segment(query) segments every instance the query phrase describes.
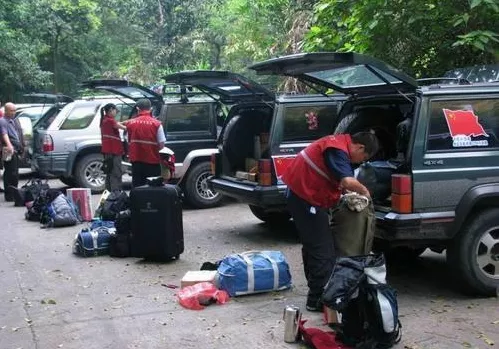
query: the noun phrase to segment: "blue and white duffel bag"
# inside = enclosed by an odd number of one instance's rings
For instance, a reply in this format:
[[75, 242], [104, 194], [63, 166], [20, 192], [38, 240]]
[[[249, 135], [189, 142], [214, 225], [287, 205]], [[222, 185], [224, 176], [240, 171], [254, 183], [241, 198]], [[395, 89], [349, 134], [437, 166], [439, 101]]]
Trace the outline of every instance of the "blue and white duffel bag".
[[83, 257], [89, 257], [109, 254], [111, 235], [115, 233], [114, 222], [100, 221], [92, 221], [88, 228], [83, 228], [75, 237], [73, 244], [73, 253], [74, 253]]
[[291, 287], [291, 275], [289, 270], [289, 266], [283, 254], [279, 251], [249, 251], [238, 254], [232, 254], [225, 257], [221, 260], [218, 269], [217, 284], [219, 288], [228, 292], [230, 296], [234, 296], [273, 291], [283, 290]]

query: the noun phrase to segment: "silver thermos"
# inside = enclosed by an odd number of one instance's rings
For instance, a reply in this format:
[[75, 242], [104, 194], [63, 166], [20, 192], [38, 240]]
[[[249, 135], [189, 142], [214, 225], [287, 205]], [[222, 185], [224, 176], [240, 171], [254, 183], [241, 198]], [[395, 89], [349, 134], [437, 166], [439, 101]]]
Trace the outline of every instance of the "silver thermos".
[[288, 343], [292, 343], [297, 341], [299, 336], [299, 325], [301, 318], [301, 313], [299, 308], [293, 305], [289, 305], [285, 307], [283, 316], [284, 324], [284, 341]]

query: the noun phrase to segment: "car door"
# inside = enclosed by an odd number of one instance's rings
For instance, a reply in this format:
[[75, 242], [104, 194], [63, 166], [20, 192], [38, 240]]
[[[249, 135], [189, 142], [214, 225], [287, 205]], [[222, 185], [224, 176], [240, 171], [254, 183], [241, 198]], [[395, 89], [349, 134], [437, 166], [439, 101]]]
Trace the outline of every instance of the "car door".
[[425, 142], [416, 142], [412, 154], [414, 190], [414, 211], [447, 211], [449, 216], [453, 216], [455, 207], [466, 191], [475, 185], [498, 181], [499, 138], [499, 94], [478, 94], [462, 94], [446, 95], [436, 94], [423, 99], [415, 139]]
[[212, 149], [216, 148], [217, 130], [215, 120], [216, 119], [214, 107], [215, 103], [211, 101], [204, 102], [174, 103], [167, 103], [165, 109], [166, 118], [163, 123], [166, 134], [166, 146], [174, 151], [175, 155], [176, 161], [181, 163], [191, 151], [198, 149]]

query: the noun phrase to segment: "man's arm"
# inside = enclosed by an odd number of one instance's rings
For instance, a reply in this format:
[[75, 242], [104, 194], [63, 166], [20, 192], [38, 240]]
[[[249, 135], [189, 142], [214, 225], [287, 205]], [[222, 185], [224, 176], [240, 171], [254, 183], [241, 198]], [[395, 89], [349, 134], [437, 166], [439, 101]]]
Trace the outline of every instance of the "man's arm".
[[1, 137], [5, 146], [10, 150], [8, 151], [14, 152], [14, 149], [7, 132], [7, 126], [4, 119], [0, 119], [0, 131]]
[[346, 190], [358, 193], [365, 196], [370, 197], [370, 193], [368, 189], [354, 177], [344, 177], [340, 182], [341, 187]]
[[351, 165], [350, 160], [345, 152], [338, 149], [333, 148], [325, 150], [325, 160], [328, 167], [330, 171], [334, 178], [340, 182], [340, 186], [345, 190], [356, 192], [362, 195], [370, 197], [370, 194], [367, 188], [357, 180], [354, 176], [354, 172]]
[[159, 149], [161, 149], [164, 147], [166, 140], [166, 136], [162, 125], [160, 125], [157, 131], [157, 140]]

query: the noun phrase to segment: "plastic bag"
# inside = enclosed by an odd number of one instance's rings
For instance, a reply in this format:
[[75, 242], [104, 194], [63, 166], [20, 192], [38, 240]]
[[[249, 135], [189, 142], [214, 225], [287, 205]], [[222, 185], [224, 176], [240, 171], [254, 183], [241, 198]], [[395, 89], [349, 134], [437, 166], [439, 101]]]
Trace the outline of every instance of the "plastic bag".
[[188, 309], [196, 310], [200, 310], [204, 309], [206, 305], [212, 304], [214, 303], [219, 304], [223, 304], [229, 301], [229, 297], [228, 293], [222, 290], [218, 290], [215, 285], [209, 282], [203, 282], [192, 285], [184, 287], [179, 291], [177, 295], [180, 304], [184, 307]]

